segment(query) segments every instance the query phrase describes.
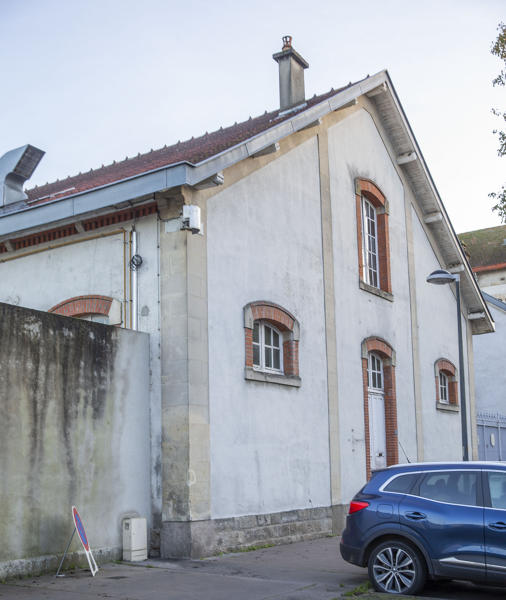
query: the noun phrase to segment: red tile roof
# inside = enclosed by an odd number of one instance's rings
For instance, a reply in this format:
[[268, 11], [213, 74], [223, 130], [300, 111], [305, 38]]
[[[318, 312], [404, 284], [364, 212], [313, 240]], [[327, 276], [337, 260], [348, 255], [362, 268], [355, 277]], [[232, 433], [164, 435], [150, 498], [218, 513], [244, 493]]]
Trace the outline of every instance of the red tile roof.
[[69, 196], [160, 168], [184, 161], [197, 164], [257, 135], [282, 122], [327, 99], [353, 84], [346, 86], [314, 97], [308, 100], [303, 108], [279, 116], [279, 109], [234, 125], [182, 142], [117, 162], [106, 166], [27, 190], [28, 205], [34, 205]]

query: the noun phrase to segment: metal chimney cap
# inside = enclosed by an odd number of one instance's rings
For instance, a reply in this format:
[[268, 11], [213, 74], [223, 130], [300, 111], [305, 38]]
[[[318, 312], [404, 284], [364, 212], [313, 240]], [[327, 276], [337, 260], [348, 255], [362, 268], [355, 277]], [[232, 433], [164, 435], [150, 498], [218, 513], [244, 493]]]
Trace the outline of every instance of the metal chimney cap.
[[292, 36], [288, 35], [282, 37], [283, 46], [282, 47], [282, 51], [288, 50], [292, 48]]

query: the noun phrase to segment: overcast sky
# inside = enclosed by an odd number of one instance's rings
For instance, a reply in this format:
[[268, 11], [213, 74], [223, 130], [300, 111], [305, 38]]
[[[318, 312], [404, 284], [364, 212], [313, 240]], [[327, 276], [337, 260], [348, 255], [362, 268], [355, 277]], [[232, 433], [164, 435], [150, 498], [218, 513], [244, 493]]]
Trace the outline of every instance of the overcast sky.
[[281, 49], [281, 35], [292, 34], [294, 47], [311, 65], [305, 73], [307, 97], [387, 69], [457, 232], [501, 224], [492, 210], [488, 192], [497, 191], [506, 177], [506, 158], [497, 158], [497, 141], [491, 130], [500, 124], [490, 111], [492, 105], [506, 110], [506, 89], [492, 87], [491, 81], [499, 71], [501, 62], [489, 53], [500, 21], [506, 19], [505, 0], [277, 0], [231, 0], [0, 0], [0, 154], [29, 142], [47, 152], [27, 186], [41, 184], [204, 133], [278, 107], [277, 65], [271, 55]]

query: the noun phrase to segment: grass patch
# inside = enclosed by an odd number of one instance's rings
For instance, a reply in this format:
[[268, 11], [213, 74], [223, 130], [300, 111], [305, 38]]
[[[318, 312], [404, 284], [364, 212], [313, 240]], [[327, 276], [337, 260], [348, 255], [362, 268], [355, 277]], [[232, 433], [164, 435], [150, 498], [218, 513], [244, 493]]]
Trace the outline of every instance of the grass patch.
[[366, 581], [359, 585], [357, 587], [352, 590], [348, 591], [343, 594], [343, 597], [350, 598], [354, 598], [362, 595], [367, 593], [371, 591], [371, 587], [370, 583], [367, 579]]
[[263, 544], [261, 545], [254, 545], [242, 548], [237, 549], [235, 552], [248, 552], [255, 551], [257, 550], [270, 548], [275, 546], [275, 544]]

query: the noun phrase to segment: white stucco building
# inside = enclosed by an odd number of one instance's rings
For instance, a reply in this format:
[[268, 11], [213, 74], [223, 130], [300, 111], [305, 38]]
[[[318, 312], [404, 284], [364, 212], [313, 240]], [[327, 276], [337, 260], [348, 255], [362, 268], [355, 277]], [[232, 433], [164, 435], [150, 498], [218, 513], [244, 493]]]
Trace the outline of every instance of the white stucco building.
[[[302, 539], [341, 529], [348, 502], [374, 468], [407, 460], [457, 460], [462, 458], [456, 306], [452, 287], [427, 285], [426, 275], [440, 267], [460, 273], [469, 423], [469, 447], [477, 453], [471, 335], [493, 331], [493, 323], [386, 71], [305, 101], [303, 71], [307, 64], [286, 41], [282, 51], [274, 56], [280, 67], [281, 109], [204, 136], [28, 191], [26, 200], [5, 187], [0, 214], [0, 301], [67, 315], [93, 318], [150, 333], [151, 504], [151, 545], [156, 548], [159, 533], [161, 556], [196, 556], [264, 541]], [[193, 234], [180, 215], [186, 205], [200, 208], [200, 232]]]

